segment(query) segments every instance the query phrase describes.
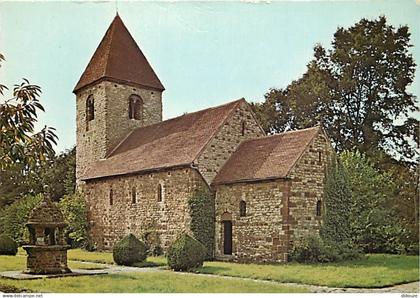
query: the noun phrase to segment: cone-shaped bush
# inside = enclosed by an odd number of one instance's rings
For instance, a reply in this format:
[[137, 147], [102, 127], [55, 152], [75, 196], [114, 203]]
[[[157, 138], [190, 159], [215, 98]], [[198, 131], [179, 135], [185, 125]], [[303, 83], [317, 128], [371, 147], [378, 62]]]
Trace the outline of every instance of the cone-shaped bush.
[[125, 237], [114, 245], [113, 252], [113, 258], [116, 264], [123, 265], [132, 265], [138, 262], [142, 262], [146, 259], [147, 255], [147, 249], [145, 244], [141, 241], [136, 238], [133, 234], [129, 234], [129, 235]]
[[16, 242], [10, 237], [6, 235], [0, 235], [0, 255], [16, 255], [18, 250], [18, 246]]
[[169, 267], [177, 271], [185, 271], [202, 266], [206, 255], [206, 247], [202, 243], [187, 235], [183, 233], [169, 248], [167, 254], [168, 263]]

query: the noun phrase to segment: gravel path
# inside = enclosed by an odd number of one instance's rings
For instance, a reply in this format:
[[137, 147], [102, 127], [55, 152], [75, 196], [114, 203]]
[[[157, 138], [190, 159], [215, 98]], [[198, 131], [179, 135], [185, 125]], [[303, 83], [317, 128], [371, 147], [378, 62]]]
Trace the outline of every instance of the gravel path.
[[[170, 271], [175, 274], [186, 275], [200, 275], [213, 278], [218, 278], [242, 280], [246, 280], [263, 283], [267, 283], [282, 284], [280, 285], [295, 287], [308, 289], [311, 293], [420, 293], [420, 285], [419, 281], [405, 284], [381, 288], [337, 288], [321, 286], [293, 283], [281, 283], [274, 281], [261, 280], [248, 278], [225, 276], [209, 274], [182, 272], [178, 272]], [[108, 268], [97, 270], [100, 271], [104, 271], [111, 274], [118, 273], [150, 272], [169, 271], [165, 269], [157, 267], [142, 268], [103, 264]], [[80, 263], [93, 264], [97, 263], [85, 262]]]

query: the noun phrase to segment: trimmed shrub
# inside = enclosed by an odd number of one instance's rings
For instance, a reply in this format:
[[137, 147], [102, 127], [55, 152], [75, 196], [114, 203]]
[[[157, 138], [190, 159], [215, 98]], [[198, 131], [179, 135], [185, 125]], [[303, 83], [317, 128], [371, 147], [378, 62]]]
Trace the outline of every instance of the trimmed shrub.
[[10, 237], [6, 235], [0, 235], [0, 255], [16, 255], [18, 250], [18, 246], [16, 242]]
[[141, 241], [136, 238], [133, 234], [129, 234], [121, 240], [116, 243], [113, 248], [113, 258], [116, 264], [121, 265], [132, 265], [138, 262], [142, 262], [146, 259], [147, 255], [147, 249], [145, 244]]
[[205, 258], [207, 249], [202, 243], [191, 237], [189, 235], [183, 234], [169, 247], [167, 254], [168, 266], [176, 271], [185, 271], [202, 266]]

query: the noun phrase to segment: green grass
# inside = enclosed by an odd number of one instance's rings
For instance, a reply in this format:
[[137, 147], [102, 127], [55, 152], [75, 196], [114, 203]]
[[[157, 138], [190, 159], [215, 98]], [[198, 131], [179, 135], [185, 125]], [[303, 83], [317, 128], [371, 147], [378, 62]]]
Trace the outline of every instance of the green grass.
[[[15, 292], [19, 289], [26, 289], [35, 292], [67, 293], [71, 292], [82, 293], [90, 292], [107, 293], [138, 293], [142, 292], [161, 293], [185, 293], [189, 292], [194, 293], [232, 292], [247, 293], [255, 292], [278, 293], [307, 292], [305, 288], [289, 287], [279, 285], [250, 281], [230, 280], [219, 277], [212, 277], [184, 275], [164, 271], [162, 272], [151, 272], [115, 274], [92, 276], [85, 276], [32, 280], [18, 280], [0, 279], [0, 289], [5, 291], [9, 289]], [[6, 271], [23, 270], [26, 266], [26, 260], [24, 252], [19, 252], [18, 256], [0, 256], [0, 271]], [[105, 262], [109, 257], [110, 253], [92, 253], [79, 250], [70, 250], [75, 258], [76, 256], [83, 260], [90, 261], [95, 260]], [[69, 261], [69, 268], [95, 269], [94, 268], [100, 269], [105, 265], [86, 264], [75, 261]], [[150, 259], [156, 263], [165, 264], [163, 257], [155, 257]]]
[[[16, 271], [21, 270], [23, 271], [26, 267], [26, 258], [22, 257], [21, 255], [15, 256], [7, 256], [1, 255], [0, 258], [0, 271]], [[68, 265], [69, 267], [75, 269], [101, 269], [106, 268], [106, 266], [98, 264], [86, 264], [78, 262], [70, 261], [69, 260]]]
[[242, 264], [223, 262], [205, 262], [204, 267], [196, 271], [202, 273], [249, 278], [256, 279], [269, 280], [281, 282], [287, 282], [335, 287], [381, 287], [410, 282], [419, 281], [419, 256], [413, 256], [387, 255], [381, 254], [374, 254], [360, 260], [354, 261], [343, 262], [335, 264], [318, 264], [308, 265], [292, 263], [283, 265], [268, 265]]
[[182, 275], [170, 272], [149, 272], [145, 273], [113, 274], [108, 275], [88, 276], [31, 280], [10, 280], [6, 279], [0, 280], [0, 286], [23, 288], [36, 292], [69, 293], [89, 293], [93, 292], [100, 293], [298, 293], [307, 292], [305, 288], [290, 287], [274, 284], [264, 283], [252, 281], [232, 280], [226, 279], [219, 277], [213, 277]]
[[[103, 264], [114, 264], [112, 252], [91, 252], [81, 249], [69, 249], [68, 252], [68, 260], [77, 261], [81, 261], [98, 263]], [[147, 257], [147, 264], [151, 263], [155, 264], [159, 266], [165, 266], [167, 263], [166, 258], [162, 256], [157, 257]], [[26, 252], [20, 247], [18, 251], [18, 256], [26, 256]]]
[[[360, 287], [369, 288], [390, 286], [419, 280], [419, 256], [409, 256], [374, 254], [360, 260], [344, 262], [333, 264], [314, 264], [308, 265], [292, 263], [283, 265], [270, 265], [242, 264], [223, 262], [205, 262], [203, 267], [196, 272], [216, 275], [240, 277], [281, 282], [287, 282], [335, 287]], [[115, 291], [108, 285], [100, 285], [92, 284], [91, 291], [98, 292], [118, 292], [122, 290], [129, 292], [143, 291], [148, 292], [215, 292], [219, 282], [228, 282], [221, 291], [232, 292], [252, 292], [256, 285], [251, 285], [236, 289], [229, 282], [243, 282], [248, 285], [248, 281], [228, 280], [203, 276], [185, 276], [177, 275], [171, 272], [154, 272], [155, 276], [160, 278], [173, 276], [174, 285], [168, 285], [166, 280], [158, 280], [157, 282], [141, 286], [137, 285], [127, 286], [126, 290], [118, 285]], [[85, 261], [106, 264], [113, 264], [112, 253], [108, 252], [89, 252], [79, 249], [73, 249], [68, 252], [69, 268], [90, 268], [101, 265], [83, 264], [76, 261]], [[20, 250], [17, 257], [0, 256], [0, 271], [19, 270], [25, 268], [25, 253]], [[121, 282], [125, 283], [127, 279], [138, 280], [142, 276], [149, 282], [151, 271], [138, 276], [124, 275]], [[146, 261], [163, 266], [167, 265], [165, 257], [149, 257]], [[80, 292], [89, 291], [89, 285], [81, 287]], [[121, 277], [113, 275], [106, 277], [116, 281]], [[190, 278], [194, 280], [193, 288], [189, 288]], [[50, 291], [61, 291], [54, 285], [50, 285], [54, 288]], [[282, 291], [282, 289], [271, 289], [266, 291]], [[257, 291], [265, 291], [263, 288]], [[96, 286], [101, 287], [96, 290]]]

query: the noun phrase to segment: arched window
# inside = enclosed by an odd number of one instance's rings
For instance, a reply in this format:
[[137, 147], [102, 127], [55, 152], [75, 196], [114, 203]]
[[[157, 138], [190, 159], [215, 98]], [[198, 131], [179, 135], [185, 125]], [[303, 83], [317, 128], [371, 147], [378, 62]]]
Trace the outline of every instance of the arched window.
[[143, 101], [141, 97], [133, 94], [134, 95], [130, 95], [129, 100], [129, 119], [141, 120], [142, 119], [143, 109]]
[[316, 216], [321, 216], [322, 210], [322, 201], [320, 200], [318, 200], [316, 204]]
[[320, 150], [318, 153], [318, 158], [320, 165], [322, 162], [322, 153]]
[[86, 101], [86, 120], [87, 122], [90, 121], [94, 119], [94, 100], [93, 95], [89, 95], [89, 96]]
[[113, 203], [113, 189], [110, 189], [109, 194], [109, 203], [112, 207]]
[[136, 187], [133, 187], [131, 191], [131, 195], [132, 203], [135, 204], [136, 202], [136, 194], [137, 196], [136, 191]]
[[244, 121], [242, 121], [241, 126], [241, 135], [244, 136], [245, 134], [246, 126], [246, 122]]
[[241, 200], [239, 205], [239, 209], [240, 215], [241, 217], [245, 217], [246, 215], [246, 202], [242, 200]]
[[158, 195], [157, 193], [158, 197], [156, 198], [158, 198], [158, 202], [162, 202], [163, 200], [163, 187], [161, 183], [159, 183], [158, 186]]

